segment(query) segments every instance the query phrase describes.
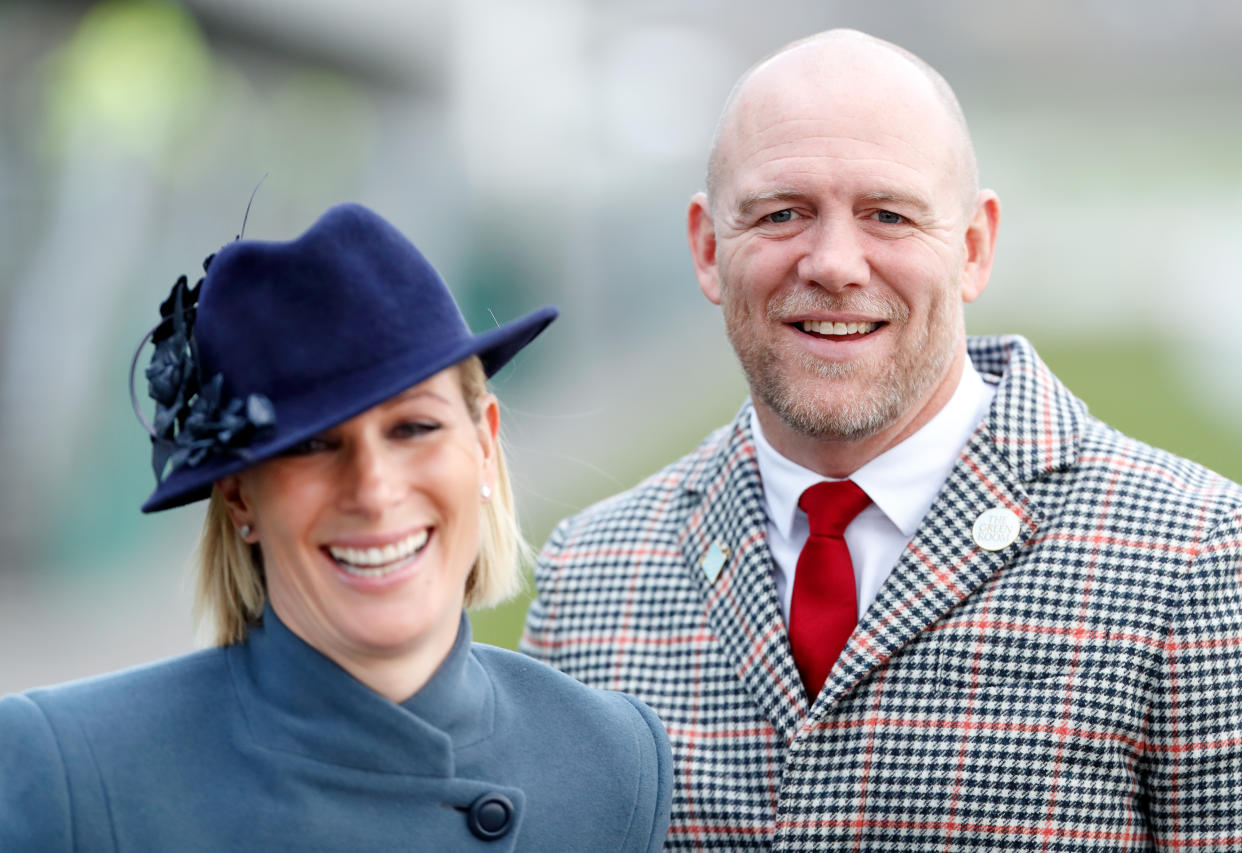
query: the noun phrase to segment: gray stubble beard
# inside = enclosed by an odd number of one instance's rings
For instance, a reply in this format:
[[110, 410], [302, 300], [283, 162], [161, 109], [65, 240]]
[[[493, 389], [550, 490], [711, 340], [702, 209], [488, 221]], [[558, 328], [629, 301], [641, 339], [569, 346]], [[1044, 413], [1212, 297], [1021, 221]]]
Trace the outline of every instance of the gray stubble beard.
[[[896, 421], [942, 380], [963, 334], [960, 323], [946, 344], [938, 346], [936, 331], [953, 323], [950, 299], [937, 300], [920, 341], [897, 353], [897, 357], [888, 361], [874, 383], [854, 399], [826, 401], [814, 395], [799, 396], [795, 387], [784, 378], [789, 369], [771, 349], [738, 336], [739, 323], [726, 311], [726, 331], [748, 380], [752, 395], [779, 416], [791, 429], [810, 438], [829, 441], [854, 441], [874, 435]], [[814, 305], [822, 310], [861, 310], [872, 315], [882, 312], [889, 322], [906, 322], [910, 313], [904, 304], [877, 298], [849, 302], [826, 296], [814, 299]], [[828, 383], [844, 381], [870, 366], [864, 363], [823, 361], [799, 352], [797, 368]], [[792, 294], [767, 308], [769, 323], [807, 307], [808, 299]]]

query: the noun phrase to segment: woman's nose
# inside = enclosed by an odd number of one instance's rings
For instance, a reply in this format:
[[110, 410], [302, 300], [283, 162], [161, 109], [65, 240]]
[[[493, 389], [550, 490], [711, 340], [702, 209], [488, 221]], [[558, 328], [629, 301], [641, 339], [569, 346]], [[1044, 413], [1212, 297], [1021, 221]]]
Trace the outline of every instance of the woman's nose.
[[347, 457], [342, 496], [344, 507], [351, 511], [371, 516], [379, 515], [402, 498], [406, 488], [404, 473], [386, 451], [381, 441], [364, 440], [353, 444]]

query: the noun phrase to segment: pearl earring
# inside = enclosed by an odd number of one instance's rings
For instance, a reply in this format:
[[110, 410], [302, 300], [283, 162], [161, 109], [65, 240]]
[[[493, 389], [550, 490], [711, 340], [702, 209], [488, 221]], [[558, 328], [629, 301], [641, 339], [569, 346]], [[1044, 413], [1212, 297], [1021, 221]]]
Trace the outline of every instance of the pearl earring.
[[249, 538], [253, 530], [250, 524], [242, 524], [238, 531], [241, 538], [245, 539]]
[[490, 499], [492, 492], [491, 488], [487, 485], [483, 484], [480, 490], [481, 496], [483, 501], [487, 501]]

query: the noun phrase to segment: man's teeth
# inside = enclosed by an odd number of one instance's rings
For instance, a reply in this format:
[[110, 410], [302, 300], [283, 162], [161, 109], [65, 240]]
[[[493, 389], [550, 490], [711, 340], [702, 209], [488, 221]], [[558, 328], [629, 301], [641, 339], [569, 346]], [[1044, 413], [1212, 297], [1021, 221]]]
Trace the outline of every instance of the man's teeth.
[[879, 324], [875, 322], [833, 322], [806, 320], [801, 323], [802, 331], [823, 335], [844, 335], [867, 334], [878, 328]]
[[363, 576], [372, 577], [381, 575], [396, 565], [402, 563], [414, 555], [426, 544], [429, 534], [428, 529], [424, 529], [398, 542], [381, 547], [358, 548], [329, 546], [328, 550], [332, 557], [349, 572]]

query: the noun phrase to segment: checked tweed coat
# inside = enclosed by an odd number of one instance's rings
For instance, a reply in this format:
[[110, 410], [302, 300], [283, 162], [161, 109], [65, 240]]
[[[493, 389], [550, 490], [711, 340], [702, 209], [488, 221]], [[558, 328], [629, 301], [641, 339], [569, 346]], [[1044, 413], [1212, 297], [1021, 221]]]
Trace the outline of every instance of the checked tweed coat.
[[[522, 649], [586, 683], [636, 694], [658, 712], [669, 730], [676, 765], [673, 816], [666, 850], [972, 850], [1051, 851], [1221, 850], [1242, 848], [1242, 488], [1182, 458], [1142, 445], [1091, 417], [1019, 337], [970, 339], [970, 355], [980, 373], [1000, 380], [993, 407], [968, 444], [920, 528], [854, 633], [811, 708], [801, 689], [771, 577], [760, 485], [747, 409], [689, 455], [629, 491], [561, 523], [543, 552]], [[1010, 509], [1022, 523], [1016, 541], [999, 551], [982, 550], [971, 536], [975, 518], [994, 506]], [[703, 566], [715, 544], [728, 556], [713, 582]]]

